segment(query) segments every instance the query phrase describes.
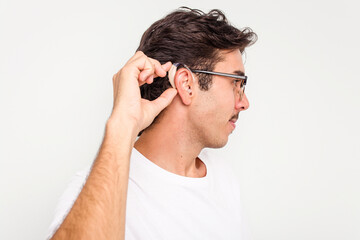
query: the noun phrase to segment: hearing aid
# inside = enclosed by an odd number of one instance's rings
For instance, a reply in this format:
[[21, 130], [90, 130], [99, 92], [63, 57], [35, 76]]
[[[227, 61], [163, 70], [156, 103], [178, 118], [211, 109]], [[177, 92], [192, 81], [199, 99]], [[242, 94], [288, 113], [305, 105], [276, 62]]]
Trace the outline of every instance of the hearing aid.
[[178, 63], [174, 63], [171, 67], [168, 73], [168, 78], [170, 83], [172, 87], [176, 89], [176, 87], [174, 81], [175, 76], [177, 69], [180, 64]]
[[[168, 78], [170, 83], [172, 87], [176, 89], [175, 83], [174, 81], [175, 75], [179, 66], [181, 65], [185, 67], [186, 69], [190, 71], [193, 79], [195, 79], [193, 74], [189, 67], [184, 64], [178, 63], [174, 63], [171, 67], [168, 73]], [[190, 93], [192, 92], [191, 89], [187, 89], [187, 92]]]

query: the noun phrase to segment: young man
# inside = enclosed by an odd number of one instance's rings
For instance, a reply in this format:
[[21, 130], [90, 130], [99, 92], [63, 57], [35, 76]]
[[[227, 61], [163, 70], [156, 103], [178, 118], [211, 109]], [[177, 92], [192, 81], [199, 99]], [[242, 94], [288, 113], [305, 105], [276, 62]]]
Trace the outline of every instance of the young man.
[[239, 191], [237, 183], [221, 159], [214, 159], [201, 151], [205, 148], [221, 148], [227, 143], [229, 134], [233, 131], [240, 111], [246, 110], [250, 105], [244, 91], [246, 78], [241, 54], [245, 48], [256, 41], [256, 34], [249, 29], [238, 30], [229, 24], [221, 11], [213, 10], [206, 14], [198, 10], [182, 8], [154, 23], [144, 34], [137, 52], [113, 78], [114, 96], [113, 111], [106, 125], [105, 136], [97, 157], [89, 173], [79, 174], [63, 197], [62, 204], [51, 228], [54, 239], [243, 239], [243, 233], [239, 203]]

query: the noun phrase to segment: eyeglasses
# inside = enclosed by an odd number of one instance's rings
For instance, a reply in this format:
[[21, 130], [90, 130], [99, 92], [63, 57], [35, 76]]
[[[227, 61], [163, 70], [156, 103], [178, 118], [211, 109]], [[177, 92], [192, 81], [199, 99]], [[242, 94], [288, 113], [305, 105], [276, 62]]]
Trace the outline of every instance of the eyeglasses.
[[174, 65], [176, 69], [181, 65], [183, 66], [190, 71], [194, 73], [199, 73], [206, 74], [215, 75], [233, 78], [235, 79], [239, 79], [240, 80], [235, 80], [236, 87], [240, 89], [239, 93], [240, 95], [240, 101], [243, 97], [245, 92], [245, 87], [247, 82], [247, 78], [249, 78], [245, 75], [241, 75], [233, 74], [218, 72], [209, 71], [205, 70], [191, 69], [187, 66], [185, 64], [177, 63], [172, 64]]

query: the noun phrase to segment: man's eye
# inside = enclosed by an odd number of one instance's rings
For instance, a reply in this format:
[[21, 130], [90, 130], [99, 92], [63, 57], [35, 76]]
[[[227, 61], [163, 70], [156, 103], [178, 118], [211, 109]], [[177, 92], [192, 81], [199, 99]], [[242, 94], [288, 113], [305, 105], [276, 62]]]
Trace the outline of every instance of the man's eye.
[[239, 86], [242, 87], [240, 85], [242, 80], [238, 79], [234, 79], [234, 86]]

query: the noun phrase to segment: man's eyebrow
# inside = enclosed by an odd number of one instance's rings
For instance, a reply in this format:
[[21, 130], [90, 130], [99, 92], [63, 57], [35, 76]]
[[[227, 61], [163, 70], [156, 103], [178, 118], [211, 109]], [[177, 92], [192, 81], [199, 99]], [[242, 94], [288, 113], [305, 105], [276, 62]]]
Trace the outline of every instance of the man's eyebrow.
[[236, 73], [234, 74], [241, 76], [245, 76], [245, 73], [244, 72], [239, 70], [236, 70], [232, 73]]

